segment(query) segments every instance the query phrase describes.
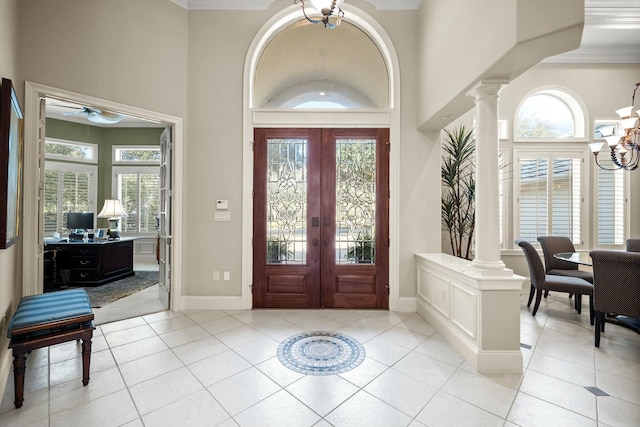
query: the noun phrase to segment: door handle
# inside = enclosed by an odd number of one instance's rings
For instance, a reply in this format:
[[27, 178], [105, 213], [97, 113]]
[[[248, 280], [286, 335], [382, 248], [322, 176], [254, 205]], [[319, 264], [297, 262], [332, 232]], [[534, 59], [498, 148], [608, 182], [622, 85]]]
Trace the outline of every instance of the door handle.
[[319, 227], [319, 217], [312, 217], [312, 227]]
[[324, 217], [323, 220], [323, 226], [325, 227], [329, 227], [330, 225], [330, 218], [328, 217]]
[[327, 240], [329, 239], [326, 239], [323, 241], [324, 243], [325, 248], [327, 246], [328, 246], [329, 241]]
[[313, 239], [313, 246], [318, 246], [318, 239], [316, 238], [317, 239]]

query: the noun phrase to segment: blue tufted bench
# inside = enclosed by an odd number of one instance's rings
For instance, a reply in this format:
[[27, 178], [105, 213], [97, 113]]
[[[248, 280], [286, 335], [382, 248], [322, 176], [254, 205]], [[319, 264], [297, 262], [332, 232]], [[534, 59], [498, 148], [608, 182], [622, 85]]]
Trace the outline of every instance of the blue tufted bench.
[[88, 296], [84, 288], [61, 291], [41, 294], [22, 298], [9, 324], [7, 331], [7, 336], [10, 340], [9, 348], [13, 350], [15, 397], [14, 404], [17, 409], [22, 406], [24, 394], [24, 376], [26, 365], [26, 354], [32, 350], [53, 345], [72, 340], [82, 340], [83, 385], [87, 385], [89, 381], [89, 376], [91, 349], [91, 341], [95, 327], [93, 323], [94, 316]]

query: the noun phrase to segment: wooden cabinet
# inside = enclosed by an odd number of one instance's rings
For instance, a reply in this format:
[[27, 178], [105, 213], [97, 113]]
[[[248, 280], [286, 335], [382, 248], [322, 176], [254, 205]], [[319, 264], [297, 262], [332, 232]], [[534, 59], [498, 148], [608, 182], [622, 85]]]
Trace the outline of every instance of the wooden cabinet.
[[88, 242], [65, 242], [45, 243], [45, 252], [55, 251], [55, 273], [45, 276], [45, 290], [48, 286], [65, 284], [81, 286], [97, 286], [129, 276], [134, 275], [133, 264], [133, 238], [123, 238], [119, 240]]

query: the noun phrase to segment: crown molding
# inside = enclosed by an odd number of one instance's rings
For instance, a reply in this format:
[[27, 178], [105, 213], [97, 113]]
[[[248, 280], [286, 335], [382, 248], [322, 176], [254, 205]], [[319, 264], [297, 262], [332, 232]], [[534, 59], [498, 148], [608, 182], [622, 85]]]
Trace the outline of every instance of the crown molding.
[[371, 4], [375, 6], [377, 10], [417, 10], [420, 6], [423, 0], [368, 0]]
[[[265, 10], [276, 0], [170, 0], [174, 3], [188, 10]], [[367, 0], [379, 10], [416, 10], [420, 7], [422, 0]]]
[[640, 51], [636, 45], [586, 45], [582, 44], [579, 49], [557, 55], [547, 58], [541, 62], [548, 63], [586, 63], [609, 64], [636, 64], [640, 63]]

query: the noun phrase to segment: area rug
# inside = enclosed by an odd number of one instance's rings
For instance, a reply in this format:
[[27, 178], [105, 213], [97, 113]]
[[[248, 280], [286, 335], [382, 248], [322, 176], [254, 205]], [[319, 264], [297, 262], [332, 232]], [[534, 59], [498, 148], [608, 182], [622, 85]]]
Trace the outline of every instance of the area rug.
[[365, 357], [365, 348], [356, 340], [343, 334], [316, 331], [304, 333], [293, 336], [282, 342], [279, 346], [277, 354], [278, 358], [283, 365], [292, 370], [301, 373], [311, 375], [333, 375], [346, 372], [360, 365]]
[[96, 287], [85, 287], [86, 290], [93, 308], [98, 308], [103, 307], [108, 304], [158, 283], [159, 274], [158, 271], [136, 271], [134, 276], [132, 276]]

